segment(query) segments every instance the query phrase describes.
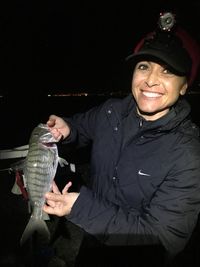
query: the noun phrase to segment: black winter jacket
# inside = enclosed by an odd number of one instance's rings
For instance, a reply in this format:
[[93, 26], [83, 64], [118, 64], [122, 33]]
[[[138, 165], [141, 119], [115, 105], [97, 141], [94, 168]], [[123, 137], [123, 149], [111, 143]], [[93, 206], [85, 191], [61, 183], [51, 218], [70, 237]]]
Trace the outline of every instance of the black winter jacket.
[[196, 224], [200, 208], [200, 149], [199, 128], [189, 120], [190, 106], [184, 99], [180, 99], [167, 115], [155, 121], [146, 121], [137, 115], [135, 102], [131, 94], [123, 99], [111, 99], [83, 114], [77, 114], [70, 118], [64, 118], [71, 127], [70, 137], [64, 142], [76, 142], [80, 145], [86, 145], [92, 141], [90, 176], [92, 182], [91, 187], [82, 186], [79, 196], [74, 205], [70, 214], [67, 219], [83, 228], [87, 232], [94, 235], [109, 245], [135, 245], [161, 243], [169, 253], [176, 254], [184, 248], [191, 235]]

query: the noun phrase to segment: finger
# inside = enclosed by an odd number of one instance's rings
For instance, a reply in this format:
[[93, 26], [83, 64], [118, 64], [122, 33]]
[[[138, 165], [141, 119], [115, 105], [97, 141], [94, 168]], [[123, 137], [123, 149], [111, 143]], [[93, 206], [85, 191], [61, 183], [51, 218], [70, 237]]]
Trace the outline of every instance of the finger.
[[62, 194], [66, 194], [71, 186], [72, 184], [71, 180], [70, 182], [68, 182], [65, 186], [62, 191]]
[[61, 193], [58, 187], [55, 182], [54, 180], [52, 184], [52, 189], [53, 193], [60, 194], [61, 194]]
[[50, 115], [48, 119], [47, 124], [50, 128], [51, 127], [55, 125], [56, 117], [55, 115]]
[[47, 205], [53, 208], [55, 208], [56, 204], [55, 201], [48, 200], [47, 199], [46, 204], [49, 204]]
[[57, 194], [55, 193], [49, 192], [45, 194], [45, 197], [47, 202], [50, 201], [59, 202], [63, 202], [63, 195], [61, 193]]
[[51, 215], [55, 214], [55, 212], [54, 208], [51, 207], [47, 205], [44, 205], [43, 207], [43, 211], [44, 211], [49, 214], [53, 214]]
[[64, 138], [63, 137], [63, 136], [61, 132], [56, 128], [54, 128], [50, 129], [50, 130], [55, 139], [59, 141]]

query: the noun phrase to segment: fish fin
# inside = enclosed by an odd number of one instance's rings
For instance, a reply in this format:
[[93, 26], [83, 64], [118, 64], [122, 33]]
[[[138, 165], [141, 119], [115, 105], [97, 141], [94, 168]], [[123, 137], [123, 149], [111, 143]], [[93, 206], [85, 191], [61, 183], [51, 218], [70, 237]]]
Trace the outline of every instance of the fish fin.
[[58, 161], [61, 167], [64, 167], [65, 165], [69, 165], [71, 172], [76, 172], [75, 164], [71, 163], [70, 164], [63, 158], [59, 157], [58, 160]]
[[12, 193], [15, 194], [19, 195], [22, 194], [22, 190], [21, 190], [19, 182], [21, 182], [20, 179], [16, 179], [20, 177], [18, 176], [21, 176], [21, 172], [23, 171], [25, 165], [26, 159], [21, 159], [23, 160], [20, 160], [11, 164], [10, 166], [11, 170], [15, 172], [15, 176], [16, 175], [14, 184], [11, 190]]
[[24, 231], [20, 240], [20, 244], [21, 246], [25, 244], [27, 240], [31, 238], [35, 232], [38, 233], [38, 237], [40, 240], [41, 241], [46, 244], [49, 243], [50, 239], [50, 232], [47, 226], [47, 225], [44, 220], [41, 220], [35, 219], [31, 217]]
[[63, 166], [70, 164], [63, 158], [59, 157], [58, 160], [59, 163], [61, 167], [65, 167]]
[[28, 200], [28, 194], [26, 188], [25, 176], [19, 171], [16, 171], [15, 176], [15, 182], [11, 190], [12, 193], [15, 194], [19, 195], [22, 194], [24, 198], [24, 199]]
[[76, 168], [75, 164], [71, 163], [70, 164], [70, 168], [71, 172], [75, 172], [74, 173], [76, 172]]
[[23, 170], [25, 165], [26, 159], [27, 158], [20, 160], [15, 162], [10, 165], [11, 169], [14, 171], [19, 171]]
[[18, 185], [17, 186], [17, 182], [15, 181], [13, 186], [11, 190], [12, 193], [17, 195], [21, 195], [22, 193]]
[[50, 218], [48, 214], [46, 212], [42, 211], [42, 219], [45, 220], [50, 220]]

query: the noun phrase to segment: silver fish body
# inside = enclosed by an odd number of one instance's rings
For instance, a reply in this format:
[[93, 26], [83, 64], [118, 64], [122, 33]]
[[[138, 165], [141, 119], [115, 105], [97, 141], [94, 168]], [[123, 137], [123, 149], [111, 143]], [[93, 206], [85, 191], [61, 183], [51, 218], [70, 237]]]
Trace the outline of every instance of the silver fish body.
[[45, 193], [51, 190], [52, 183], [56, 173], [58, 165], [59, 159], [57, 146], [56, 141], [52, 135], [48, 128], [45, 124], [40, 123], [38, 126], [33, 129], [29, 142], [29, 149], [25, 161], [23, 171], [25, 178], [26, 183], [26, 187], [28, 194], [32, 212], [30, 219], [23, 233], [20, 241], [21, 245], [26, 242], [27, 239], [31, 237], [34, 232], [38, 232], [42, 236], [48, 241], [50, 238], [50, 233], [45, 221], [48, 217], [42, 209], [45, 202]]

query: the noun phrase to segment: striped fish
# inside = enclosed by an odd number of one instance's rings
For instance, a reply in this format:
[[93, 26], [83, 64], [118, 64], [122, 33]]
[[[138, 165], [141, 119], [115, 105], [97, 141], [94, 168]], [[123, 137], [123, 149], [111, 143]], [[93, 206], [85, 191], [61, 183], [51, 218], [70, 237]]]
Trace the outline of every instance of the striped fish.
[[31, 214], [30, 219], [23, 233], [20, 241], [21, 245], [25, 243], [32, 235], [34, 232], [38, 232], [40, 236], [48, 242], [50, 239], [50, 233], [47, 225], [45, 221], [49, 219], [48, 215], [42, 210], [45, 200], [44, 194], [51, 190], [52, 183], [56, 173], [58, 165], [58, 163], [62, 164], [68, 164], [66, 161], [58, 156], [58, 151], [56, 141], [55, 139], [49, 130], [46, 124], [40, 124], [34, 128], [31, 134], [29, 142], [29, 147], [27, 155], [23, 164], [23, 171], [26, 183], [26, 187], [31, 207]]

